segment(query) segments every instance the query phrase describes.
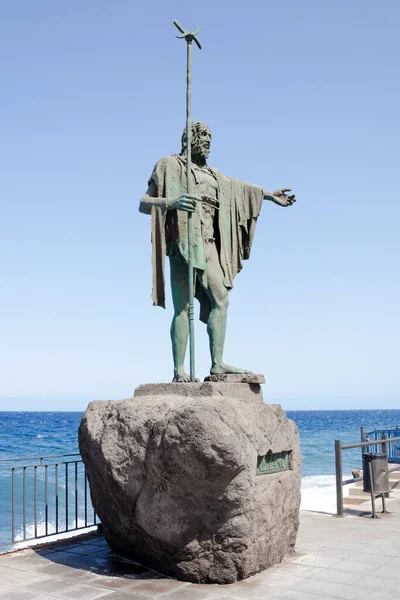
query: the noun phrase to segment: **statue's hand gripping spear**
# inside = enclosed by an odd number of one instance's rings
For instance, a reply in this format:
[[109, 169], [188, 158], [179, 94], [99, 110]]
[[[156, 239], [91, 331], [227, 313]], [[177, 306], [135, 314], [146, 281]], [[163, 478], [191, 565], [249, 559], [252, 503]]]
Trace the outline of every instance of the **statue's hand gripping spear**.
[[[192, 187], [191, 164], [191, 139], [192, 135], [191, 126], [191, 118], [192, 96], [191, 90], [192, 84], [192, 42], [194, 41], [200, 50], [202, 47], [200, 42], [196, 37], [201, 28], [198, 29], [194, 32], [186, 31], [175, 19], [173, 22], [182, 35], [176, 37], [179, 39], [185, 39], [187, 46], [187, 78], [186, 101], [186, 165], [187, 191], [188, 195], [193, 193]], [[195, 374], [195, 347], [194, 324], [194, 273], [192, 253], [193, 229], [192, 213], [188, 213], [188, 274], [189, 296], [189, 327], [190, 349], [190, 379], [192, 382], [196, 381]]]

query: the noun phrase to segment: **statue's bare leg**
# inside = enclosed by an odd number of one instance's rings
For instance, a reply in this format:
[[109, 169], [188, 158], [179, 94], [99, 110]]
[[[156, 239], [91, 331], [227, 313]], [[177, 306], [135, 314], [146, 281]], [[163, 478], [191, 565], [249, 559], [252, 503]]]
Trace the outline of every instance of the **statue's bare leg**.
[[226, 331], [228, 301], [228, 290], [224, 285], [223, 281], [224, 277], [220, 263], [217, 249], [214, 243], [210, 243], [207, 249], [207, 292], [211, 301], [211, 310], [207, 325], [207, 330], [209, 337], [211, 358], [212, 362], [210, 374], [233, 374], [250, 373], [250, 371], [228, 365], [223, 360], [223, 354]]
[[174, 314], [170, 328], [174, 366], [174, 382], [190, 382], [190, 375], [185, 372], [184, 363], [186, 352], [189, 333], [189, 320], [188, 316], [189, 302], [188, 277], [188, 268], [186, 264], [179, 260], [174, 258], [170, 258], [170, 268], [171, 290], [174, 307]]

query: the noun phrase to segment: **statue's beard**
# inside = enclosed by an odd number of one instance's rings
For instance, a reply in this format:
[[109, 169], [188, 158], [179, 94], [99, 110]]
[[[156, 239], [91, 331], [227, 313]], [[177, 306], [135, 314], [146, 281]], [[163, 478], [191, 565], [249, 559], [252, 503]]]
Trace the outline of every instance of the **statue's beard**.
[[197, 162], [205, 163], [210, 153], [210, 149], [208, 145], [204, 144], [200, 144], [199, 140], [193, 140], [191, 148], [191, 154], [193, 159]]

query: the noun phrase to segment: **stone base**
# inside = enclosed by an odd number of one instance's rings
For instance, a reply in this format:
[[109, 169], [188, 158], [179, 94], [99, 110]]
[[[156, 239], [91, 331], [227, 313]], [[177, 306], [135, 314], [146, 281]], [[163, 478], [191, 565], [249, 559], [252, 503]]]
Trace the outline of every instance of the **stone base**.
[[265, 383], [265, 379], [264, 375], [260, 374], [252, 374], [215, 374], [205, 377], [204, 382], [215, 382], [236, 383], [261, 384]]
[[[163, 573], [188, 581], [204, 583], [230, 583], [256, 573], [280, 561], [294, 549], [299, 520], [300, 488], [300, 454], [298, 430], [279, 405], [264, 405], [259, 383], [205, 383], [151, 384], [138, 387], [132, 400], [92, 402], [86, 411], [79, 429], [80, 450], [88, 472], [93, 505], [101, 520], [107, 541], [114, 550], [125, 556], [139, 560]], [[275, 469], [288, 469], [271, 473], [271, 452]]]
[[134, 394], [134, 398], [145, 396], [160, 396], [179, 397], [183, 402], [183, 399], [190, 400], [196, 399], [200, 400], [212, 397], [221, 401], [225, 400], [226, 398], [235, 399], [247, 402], [253, 402], [263, 404], [263, 398], [261, 386], [257, 383], [248, 384], [238, 383], [228, 383], [207, 381], [202, 383], [172, 383], [144, 384], [135, 389]]

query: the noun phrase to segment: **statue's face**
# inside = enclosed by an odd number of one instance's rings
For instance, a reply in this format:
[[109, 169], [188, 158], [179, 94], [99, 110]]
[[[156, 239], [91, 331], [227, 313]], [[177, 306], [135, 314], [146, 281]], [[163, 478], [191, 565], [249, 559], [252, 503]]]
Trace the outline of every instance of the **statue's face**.
[[207, 159], [210, 153], [211, 137], [211, 132], [207, 126], [202, 124], [196, 132], [197, 133], [193, 136], [192, 145], [192, 154], [196, 154], [201, 156]]

